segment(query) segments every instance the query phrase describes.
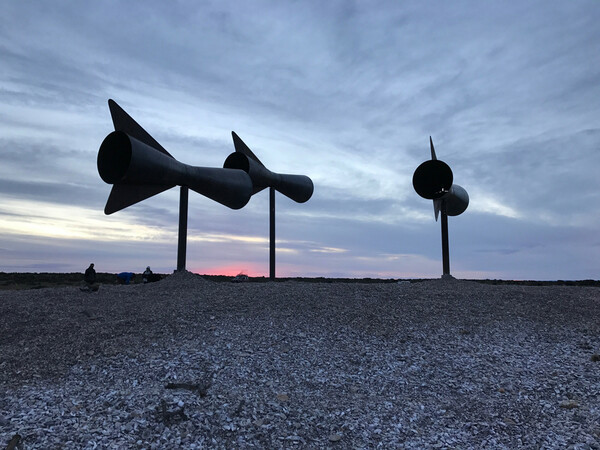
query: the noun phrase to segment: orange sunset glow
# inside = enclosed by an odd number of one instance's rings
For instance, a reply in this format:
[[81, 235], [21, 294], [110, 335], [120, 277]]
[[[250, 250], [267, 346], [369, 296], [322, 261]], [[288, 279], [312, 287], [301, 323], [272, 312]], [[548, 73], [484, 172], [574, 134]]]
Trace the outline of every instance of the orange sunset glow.
[[268, 276], [268, 263], [262, 265], [253, 263], [243, 262], [211, 267], [198, 267], [187, 269], [192, 272], [203, 275], [214, 275], [235, 276], [242, 273], [251, 277]]

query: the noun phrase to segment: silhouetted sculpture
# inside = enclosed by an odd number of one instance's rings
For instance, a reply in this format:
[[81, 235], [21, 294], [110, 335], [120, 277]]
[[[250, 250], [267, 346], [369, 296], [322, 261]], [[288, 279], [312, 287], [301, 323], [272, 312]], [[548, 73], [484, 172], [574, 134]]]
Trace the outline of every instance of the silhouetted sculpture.
[[469, 198], [465, 189], [460, 186], [453, 183], [453, 173], [449, 166], [445, 163], [437, 159], [433, 143], [430, 136], [431, 160], [423, 162], [415, 171], [413, 177], [413, 185], [416, 192], [422, 197], [433, 201], [436, 222], [441, 211], [442, 246], [443, 268], [443, 273], [442, 278], [451, 278], [450, 271], [449, 257], [448, 226], [447, 217], [460, 215], [467, 209], [469, 202]]
[[181, 186], [177, 267], [178, 272], [185, 270], [185, 262], [187, 230], [188, 188], [233, 209], [238, 209], [246, 205], [252, 195], [253, 185], [249, 175], [245, 171], [234, 168], [210, 168], [189, 166], [176, 160], [114, 101], [109, 99], [108, 103], [115, 130], [106, 137], [100, 147], [97, 160], [99, 174], [106, 183], [113, 185], [105, 210], [105, 214], [111, 214], [173, 187], [177, 185]]
[[312, 181], [309, 177], [302, 175], [280, 174], [268, 170], [250, 149], [235, 132], [231, 132], [234, 142], [235, 152], [229, 155], [224, 163], [224, 168], [239, 169], [244, 170], [251, 178], [253, 187], [252, 194], [256, 194], [269, 186], [270, 212], [270, 279], [275, 279], [275, 189], [279, 192], [298, 203], [303, 203], [309, 200], [313, 193], [314, 187]]

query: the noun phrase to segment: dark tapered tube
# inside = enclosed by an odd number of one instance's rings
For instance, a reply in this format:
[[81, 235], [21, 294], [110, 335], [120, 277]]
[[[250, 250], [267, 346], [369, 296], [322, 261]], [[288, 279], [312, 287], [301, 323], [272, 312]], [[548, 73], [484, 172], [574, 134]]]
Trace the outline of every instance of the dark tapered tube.
[[228, 156], [224, 163], [224, 168], [243, 170], [248, 173], [252, 181], [253, 187], [253, 195], [268, 187], [272, 187], [284, 195], [298, 203], [303, 203], [309, 200], [313, 194], [314, 188], [312, 180], [308, 177], [303, 175], [281, 174], [270, 171], [260, 163], [240, 152], [234, 152]]

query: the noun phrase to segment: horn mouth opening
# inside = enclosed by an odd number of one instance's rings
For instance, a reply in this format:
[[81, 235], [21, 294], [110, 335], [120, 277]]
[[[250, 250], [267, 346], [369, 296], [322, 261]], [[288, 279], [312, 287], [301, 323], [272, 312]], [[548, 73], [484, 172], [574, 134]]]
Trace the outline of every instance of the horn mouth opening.
[[130, 139], [128, 135], [121, 131], [115, 131], [106, 136], [99, 149], [97, 161], [98, 171], [102, 180], [109, 184], [114, 184], [124, 180], [130, 164], [132, 155], [132, 147]]
[[249, 173], [250, 169], [250, 164], [247, 156], [242, 153], [238, 152], [234, 152], [229, 155], [226, 159], [223, 166], [224, 168], [233, 169], [239, 169]]
[[440, 198], [449, 192], [453, 182], [453, 175], [449, 166], [441, 160], [428, 160], [421, 164], [415, 171], [413, 177], [413, 186], [416, 192], [422, 197], [428, 199], [435, 199]]

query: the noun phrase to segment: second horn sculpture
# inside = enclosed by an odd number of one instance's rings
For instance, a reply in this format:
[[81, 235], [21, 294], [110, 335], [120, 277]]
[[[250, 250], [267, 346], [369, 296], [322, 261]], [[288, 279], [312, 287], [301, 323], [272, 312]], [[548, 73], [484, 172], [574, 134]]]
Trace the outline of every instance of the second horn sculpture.
[[229, 155], [224, 163], [224, 168], [235, 169], [241, 169], [249, 175], [252, 182], [252, 194], [255, 194], [269, 187], [270, 235], [270, 263], [269, 276], [271, 280], [275, 280], [275, 189], [279, 192], [298, 203], [304, 203], [310, 199], [314, 191], [314, 186], [312, 181], [309, 177], [302, 175], [281, 174], [270, 171], [264, 165], [236, 133], [232, 132], [235, 152]]

